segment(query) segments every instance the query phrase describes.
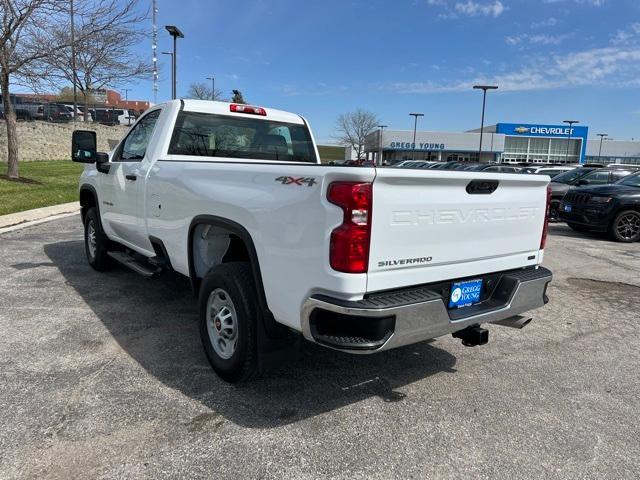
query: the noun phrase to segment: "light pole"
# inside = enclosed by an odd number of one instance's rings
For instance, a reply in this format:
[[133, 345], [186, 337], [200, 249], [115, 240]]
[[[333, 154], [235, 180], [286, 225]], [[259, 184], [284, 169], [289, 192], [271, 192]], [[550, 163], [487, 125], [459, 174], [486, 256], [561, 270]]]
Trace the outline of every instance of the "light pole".
[[[74, 0], [70, 0], [70, 21], [71, 33], [71, 62], [73, 82], [73, 118], [74, 124], [77, 120], [77, 113], [78, 109], [77, 104], [77, 79], [76, 56], [75, 33], [75, 21], [74, 4]], [[87, 116], [85, 113], [83, 116], [83, 121]]]
[[596, 135], [600, 137], [599, 153], [598, 156], [598, 162], [596, 163], [600, 163], [603, 139], [609, 135], [605, 133], [600, 133]]
[[207, 80], [211, 80], [212, 82], [212, 96], [211, 100], [215, 100], [215, 80], [213, 76], [209, 77], [206, 77]]
[[168, 32], [173, 38], [173, 44], [172, 67], [172, 99], [176, 99], [176, 87], [177, 77], [176, 73], [177, 55], [176, 51], [177, 45], [177, 38], [184, 38], [184, 34], [180, 30], [179, 28], [173, 25], [166, 25], [165, 28]]
[[380, 128], [379, 139], [379, 155], [378, 162], [379, 166], [382, 166], [383, 158], [382, 159], [383, 151], [383, 130], [388, 126], [386, 125], [378, 125], [379, 130]]
[[123, 89], [125, 93], [125, 110], [127, 113], [127, 123], [129, 127], [130, 125], [130, 117], [128, 105], [128, 91], [130, 91], [130, 89], [125, 89], [127, 88]]
[[565, 159], [565, 164], [568, 164], [568, 160], [570, 143], [571, 139], [572, 131], [572, 126], [575, 124], [579, 123], [579, 121], [573, 120], [564, 120], [563, 123], [565, 123], [569, 125], [568, 135], [567, 140], [566, 154]]
[[164, 55], [168, 55], [171, 57], [172, 71], [171, 75], [172, 89], [172, 99], [176, 98], [175, 97], [174, 90], [175, 86], [174, 71], [173, 67], [174, 59], [174, 54], [171, 52], [162, 52], [160, 53]]
[[413, 134], [412, 153], [412, 159], [415, 160], [416, 135], [417, 127], [417, 123], [418, 117], [421, 117], [425, 115], [422, 113], [410, 113], [409, 115], [414, 117], [414, 130]]
[[495, 85], [474, 85], [473, 88], [476, 89], [483, 90], [483, 99], [481, 121], [480, 138], [478, 156], [478, 162], [482, 161], [481, 160], [483, 137], [484, 120], [485, 112], [486, 98], [487, 90], [495, 90], [499, 87]]

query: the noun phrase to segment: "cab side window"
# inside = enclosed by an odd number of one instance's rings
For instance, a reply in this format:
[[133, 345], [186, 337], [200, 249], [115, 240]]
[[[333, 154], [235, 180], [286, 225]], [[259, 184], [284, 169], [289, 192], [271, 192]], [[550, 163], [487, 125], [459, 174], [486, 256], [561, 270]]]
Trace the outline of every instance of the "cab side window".
[[588, 175], [584, 178], [589, 181], [589, 185], [605, 184], [609, 183], [609, 171], [599, 171]]
[[120, 161], [139, 161], [143, 159], [146, 153], [146, 150], [152, 135], [159, 116], [161, 111], [155, 110], [143, 117], [139, 122], [129, 133], [123, 143], [118, 159]]

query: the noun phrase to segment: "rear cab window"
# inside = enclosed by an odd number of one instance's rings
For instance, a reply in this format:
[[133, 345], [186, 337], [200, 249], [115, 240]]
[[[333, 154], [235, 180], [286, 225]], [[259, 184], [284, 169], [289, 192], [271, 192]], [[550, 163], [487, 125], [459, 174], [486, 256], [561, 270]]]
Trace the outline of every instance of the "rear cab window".
[[286, 123], [266, 119], [207, 113], [183, 111], [179, 113], [172, 136], [168, 152], [169, 154], [189, 156], [299, 162], [317, 163], [316, 154], [309, 130], [305, 124]]

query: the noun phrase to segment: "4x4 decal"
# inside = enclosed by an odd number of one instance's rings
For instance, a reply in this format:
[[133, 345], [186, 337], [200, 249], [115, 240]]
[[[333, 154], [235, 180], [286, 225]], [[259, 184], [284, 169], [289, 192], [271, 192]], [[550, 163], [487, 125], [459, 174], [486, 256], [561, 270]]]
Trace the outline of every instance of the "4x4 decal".
[[297, 178], [288, 176], [280, 176], [275, 179], [276, 182], [280, 182], [284, 185], [296, 185], [301, 186], [306, 185], [310, 187], [317, 183], [315, 177], [301, 177]]

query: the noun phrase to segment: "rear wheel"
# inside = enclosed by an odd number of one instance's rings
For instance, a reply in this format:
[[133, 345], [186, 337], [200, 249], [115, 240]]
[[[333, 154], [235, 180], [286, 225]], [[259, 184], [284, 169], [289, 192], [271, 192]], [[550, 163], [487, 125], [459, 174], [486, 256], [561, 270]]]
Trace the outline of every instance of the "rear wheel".
[[216, 266], [209, 271], [202, 282], [199, 295], [200, 332], [203, 345], [208, 359], [216, 373], [224, 380], [231, 383], [251, 379], [257, 372], [257, 344], [256, 339], [257, 317], [257, 297], [254, 283], [249, 265], [244, 262], [231, 262]]
[[106, 270], [109, 266], [109, 261], [108, 252], [109, 242], [108, 238], [103, 231], [99, 219], [97, 209], [94, 206], [87, 211], [85, 216], [84, 229], [85, 251], [88, 262], [94, 270], [101, 271]]
[[620, 242], [630, 243], [640, 240], [640, 212], [632, 210], [626, 210], [617, 214], [612, 223], [609, 232], [613, 239]]
[[549, 222], [554, 223], [559, 222], [560, 220], [559, 215], [559, 211], [560, 201], [556, 200], [552, 200], [550, 205], [549, 214]]

